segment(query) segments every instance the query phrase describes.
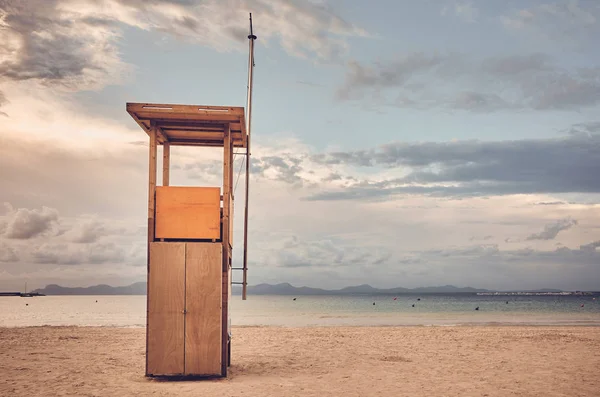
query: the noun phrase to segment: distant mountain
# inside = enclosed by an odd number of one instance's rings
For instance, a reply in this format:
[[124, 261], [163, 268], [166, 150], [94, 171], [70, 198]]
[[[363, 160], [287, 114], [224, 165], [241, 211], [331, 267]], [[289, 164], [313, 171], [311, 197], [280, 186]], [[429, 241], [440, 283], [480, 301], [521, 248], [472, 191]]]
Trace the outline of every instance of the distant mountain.
[[[490, 292], [490, 290], [469, 287], [461, 288], [449, 285], [433, 287], [423, 287], [410, 289], [399, 287], [387, 289], [379, 289], [366, 284], [355, 286], [351, 286], [335, 290], [329, 290], [306, 287], [295, 287], [288, 283], [275, 284], [277, 285], [265, 284], [261, 284], [254, 286], [248, 286], [247, 293], [255, 295], [367, 295], [390, 294], [403, 294], [434, 293], [467, 293]], [[241, 287], [237, 285], [231, 290], [233, 294], [241, 294]]]
[[[499, 292], [494, 290], [480, 289], [469, 287], [458, 287], [450, 285], [413, 288], [406, 288], [400, 287], [385, 289], [381, 289], [365, 284], [333, 290], [307, 287], [295, 287], [289, 283], [271, 284], [262, 283], [254, 286], [248, 286], [248, 294], [253, 295], [295, 295], [299, 296], [306, 295], [378, 295], [423, 294], [476, 293]], [[73, 288], [65, 287], [54, 284], [48, 285], [44, 288], [35, 290], [30, 292], [48, 295], [146, 295], [146, 282], [139, 282], [126, 286], [115, 287], [107, 285], [99, 285], [88, 287], [77, 287]], [[539, 289], [525, 292], [563, 292], [557, 289]], [[235, 296], [241, 294], [242, 288], [238, 285], [234, 285], [232, 291]]]
[[47, 295], [145, 295], [147, 290], [146, 282], [139, 282], [126, 286], [114, 287], [105, 284], [87, 287], [78, 287], [72, 288], [68, 287], [64, 287], [54, 284], [47, 285], [45, 288], [33, 290], [32, 293], [39, 293]]

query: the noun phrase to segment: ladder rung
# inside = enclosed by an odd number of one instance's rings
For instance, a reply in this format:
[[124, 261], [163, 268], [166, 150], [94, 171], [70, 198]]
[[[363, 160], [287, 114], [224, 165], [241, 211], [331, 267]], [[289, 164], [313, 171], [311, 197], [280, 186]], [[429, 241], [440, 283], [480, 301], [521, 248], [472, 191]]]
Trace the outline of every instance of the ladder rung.
[[240, 285], [244, 285], [244, 283], [242, 282], [231, 282], [231, 284]]
[[237, 267], [232, 267], [232, 270], [246, 270], [242, 267], [243, 268]]

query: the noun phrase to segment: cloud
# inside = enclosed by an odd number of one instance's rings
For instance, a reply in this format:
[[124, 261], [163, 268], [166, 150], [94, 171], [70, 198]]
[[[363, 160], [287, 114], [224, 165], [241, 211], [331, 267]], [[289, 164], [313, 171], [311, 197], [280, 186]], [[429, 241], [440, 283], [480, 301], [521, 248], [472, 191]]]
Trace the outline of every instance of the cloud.
[[0, 47], [0, 78], [13, 81], [34, 80], [44, 85], [74, 90], [98, 89], [106, 85], [120, 82], [134, 70], [121, 59], [118, 46], [124, 25], [150, 31], [155, 31], [222, 51], [246, 49], [248, 12], [253, 12], [255, 28], [262, 41], [277, 40], [286, 52], [294, 56], [331, 60], [341, 56], [347, 48], [346, 37], [365, 36], [366, 32], [341, 18], [330, 7], [312, 2], [251, 0], [245, 1], [225, 1], [217, 0], [199, 1], [155, 0], [151, 1], [99, 0], [33, 0], [26, 2], [3, 0], [0, 4], [0, 27], [3, 37]]
[[547, 224], [542, 232], [532, 234], [526, 238], [527, 241], [534, 240], [552, 240], [562, 231], [570, 229], [573, 226], [578, 224], [577, 220], [571, 219], [564, 219], [551, 224]]
[[117, 82], [128, 67], [120, 60], [117, 45], [118, 31], [113, 22], [107, 19], [97, 18], [91, 13], [85, 13], [74, 1], [36, 0], [25, 2], [4, 0], [0, 5], [0, 27], [3, 39], [0, 45], [0, 53], [3, 59], [0, 63], [0, 75], [2, 79], [17, 81], [28, 80], [35, 80], [43, 85], [64, 88], [69, 90], [99, 89], [109, 82]]
[[561, 201], [553, 201], [551, 202], [543, 202], [535, 203], [535, 205], [540, 205], [544, 206], [549, 205], [562, 205], [566, 204], [565, 202]]
[[599, 252], [598, 251], [598, 247], [600, 247], [600, 240], [586, 244], [582, 245], [581, 244], [580, 249], [581, 251], [585, 251], [595, 253]]
[[531, 7], [518, 9], [500, 17], [500, 21], [507, 30], [520, 34], [526, 33], [541, 42], [545, 42], [554, 46], [562, 46], [574, 48], [593, 43], [599, 31], [598, 24], [600, 17], [600, 7], [595, 1], [562, 0], [539, 4]]
[[344, 82], [337, 88], [335, 96], [340, 101], [355, 100], [374, 101], [384, 105], [425, 109], [435, 107], [484, 112], [513, 109], [550, 110], [579, 108], [600, 104], [600, 67], [562, 69], [547, 56], [539, 53], [477, 59], [457, 54], [434, 54], [412, 53], [399, 56], [392, 60], [365, 65], [353, 60], [348, 63]]
[[302, 160], [289, 155], [283, 156], [272, 155], [270, 156], [262, 156], [252, 160], [251, 165], [251, 172], [259, 176], [268, 177], [273, 180], [280, 181], [290, 184], [301, 186], [305, 180], [299, 174], [304, 170], [300, 164]]
[[0, 241], [0, 262], [18, 262], [19, 260], [15, 250], [10, 246], [6, 243], [2, 241]]
[[72, 242], [79, 243], [93, 243], [97, 242], [100, 238], [107, 235], [108, 231], [104, 223], [95, 219], [86, 219], [79, 223], [66, 234]]
[[569, 130], [565, 131], [571, 135], [580, 136], [590, 137], [596, 134], [600, 134], [600, 122], [587, 122], [585, 123], [580, 123], [573, 125]]
[[479, 10], [474, 6], [472, 2], [468, 1], [455, 1], [450, 5], [445, 5], [442, 9], [441, 14], [444, 15], [453, 14], [457, 17], [465, 21], [470, 23], [477, 22], [479, 15]]
[[112, 15], [122, 22], [139, 28], [164, 32], [179, 38], [209, 46], [217, 50], [246, 49], [248, 29], [248, 13], [252, 12], [255, 32], [261, 41], [278, 40], [285, 51], [294, 56], [307, 57], [314, 55], [322, 59], [332, 59], [344, 53], [347, 47], [345, 37], [358, 36], [367, 36], [367, 32], [339, 16], [335, 10], [323, 3], [279, 0], [271, 1], [264, 0], [228, 1], [215, 0], [201, 1], [138, 1], [114, 0], [118, 15]]
[[[5, 96], [5, 95], [1, 90], [0, 93], [0, 108], [5, 104], [8, 102]], [[4, 112], [0, 111], [0, 116], [9, 116]]]
[[25, 240], [45, 235], [53, 230], [57, 223], [58, 219], [58, 210], [51, 208], [43, 207], [40, 209], [34, 209], [30, 210], [26, 208], [21, 208], [14, 210], [8, 214], [3, 236], [9, 239], [18, 239]]
[[391, 251], [385, 247], [360, 246], [347, 242], [342, 239], [332, 237], [315, 239], [303, 239], [293, 235], [279, 243], [281, 249], [277, 250], [275, 255], [261, 264], [263, 265], [287, 268], [309, 268], [320, 267], [324, 268], [347, 267], [357, 267], [366, 268], [387, 263], [392, 255]]
[[[29, 208], [44, 206], [58, 209], [63, 216], [75, 216], [88, 212], [90, 208], [94, 208], [98, 216], [120, 216], [125, 217], [144, 212], [144, 203], [147, 199], [147, 151], [143, 148], [125, 145], [115, 148], [108, 145], [75, 148], [58, 144], [55, 140], [25, 138], [16, 134], [3, 133], [0, 137], [0, 179], [2, 187], [0, 191], [0, 202], [19, 203], [20, 207]], [[122, 202], [114, 198], [124, 195], [138, 200]]]
[[[347, 187], [360, 188], [365, 181], [374, 184], [424, 171], [439, 172], [445, 168], [508, 157], [501, 167], [511, 159], [531, 156], [529, 151], [514, 153], [521, 148], [537, 147], [543, 153], [551, 149], [571, 157], [568, 161], [552, 152], [552, 160], [578, 168], [588, 155], [565, 147], [577, 146], [593, 152], [594, 136], [568, 135], [561, 144], [551, 140], [534, 140], [509, 144], [494, 142], [454, 142], [454, 146], [420, 143], [405, 147], [396, 143], [366, 150], [319, 154], [314, 148], [297, 141], [266, 140], [270, 144], [257, 143], [253, 152], [253, 163], [261, 170], [252, 174], [249, 222], [249, 247], [250, 283], [296, 281], [315, 286], [335, 287], [366, 282], [383, 286], [414, 286], [454, 282], [484, 286], [493, 282], [493, 287], [513, 286], [526, 276], [521, 285], [536, 285], [540, 280], [530, 277], [544, 261], [542, 254], [528, 254], [523, 240], [543, 219], [562, 219], [568, 216], [580, 220], [581, 226], [560, 238], [565, 246], [573, 248], [598, 240], [598, 206], [581, 206], [569, 204], [570, 199], [550, 196], [506, 196], [479, 198], [467, 197], [457, 200], [422, 195], [393, 197], [386, 190], [382, 201], [305, 201], [302, 196]], [[18, 256], [19, 262], [2, 262], [3, 273], [0, 284], [16, 288], [26, 278], [41, 284], [52, 282], [75, 285], [104, 281], [114, 285], [145, 278], [145, 227], [147, 195], [147, 149], [123, 141], [121, 145], [80, 148], [11, 134], [0, 145], [0, 169], [12, 172], [0, 172], [0, 202], [8, 201], [30, 211], [46, 206], [59, 212], [57, 232], [35, 240], [2, 239]], [[177, 146], [174, 150], [172, 181], [174, 185], [216, 185], [222, 166], [216, 159], [220, 154], [205, 157]], [[587, 253], [556, 254], [549, 262], [550, 272], [545, 273], [546, 285], [583, 287], [592, 280], [594, 256]], [[236, 196], [234, 233], [235, 267], [241, 260], [243, 209], [243, 182]], [[535, 252], [549, 247], [555, 241], [536, 240], [527, 242]], [[516, 235], [515, 254], [507, 255], [503, 238]], [[482, 239], [483, 247], [466, 246], [469, 236], [490, 236], [494, 239]], [[14, 208], [0, 206], [0, 219], [8, 219]], [[578, 279], [569, 280], [571, 270], [561, 260], [578, 268]], [[534, 206], [540, 202], [559, 201], [566, 201], [561, 206]], [[519, 258], [528, 258], [519, 270]]]
[[399, 176], [374, 179], [367, 178], [344, 186], [330, 187], [328, 191], [321, 191], [308, 198], [312, 200], [330, 200], [384, 198], [397, 194], [424, 194], [454, 196], [581, 192], [586, 193], [600, 193], [600, 183], [596, 175], [600, 175], [600, 165], [597, 160], [600, 156], [600, 135], [584, 136], [571, 136], [553, 139], [487, 142], [477, 141], [458, 141], [443, 143], [393, 143], [380, 146], [376, 149], [318, 154], [311, 156], [311, 161], [331, 167], [365, 167], [387, 170], [388, 176], [392, 171]]
[[[448, 57], [436, 54], [428, 55], [421, 53], [413, 53], [408, 56], [400, 57], [393, 61], [385, 64], [378, 62], [372, 67], [364, 66], [354, 59], [348, 62], [344, 85], [337, 90], [336, 95], [337, 98], [343, 100], [359, 98], [367, 92], [364, 91], [371, 89], [378, 93], [387, 88], [392, 87], [402, 87], [431, 71], [448, 60]], [[421, 81], [414, 81], [418, 86]]]
[[[120, 263], [138, 264], [144, 262], [139, 260], [139, 240], [144, 240], [137, 232], [137, 227], [131, 227], [129, 221], [115, 219], [97, 220], [95, 216], [83, 215], [76, 217], [61, 217], [56, 209], [43, 206], [39, 209], [20, 208], [15, 209], [8, 203], [4, 203], [7, 212], [0, 217], [0, 261], [13, 263], [18, 262], [18, 267], [31, 263], [69, 265]], [[145, 258], [145, 249], [141, 252]]]
[[46, 264], [75, 265], [93, 264], [97, 265], [123, 262], [126, 258], [124, 249], [112, 242], [110, 243], [99, 243], [91, 244], [85, 247], [77, 247], [64, 243], [48, 243], [40, 245], [32, 254], [33, 263]]

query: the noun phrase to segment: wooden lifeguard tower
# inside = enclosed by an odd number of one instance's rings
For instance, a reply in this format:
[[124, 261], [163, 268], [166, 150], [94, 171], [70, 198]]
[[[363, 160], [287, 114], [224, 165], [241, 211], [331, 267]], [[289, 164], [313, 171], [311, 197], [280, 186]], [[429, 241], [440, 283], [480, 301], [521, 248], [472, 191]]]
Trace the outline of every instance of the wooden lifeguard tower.
[[[245, 149], [246, 161], [246, 197], [244, 231], [244, 257], [243, 276], [243, 299], [246, 299], [248, 194], [251, 103], [252, 92], [253, 46], [252, 20], [250, 14], [250, 43], [248, 96], [246, 114], [243, 107], [208, 106], [138, 103], [127, 103], [126, 110], [149, 136], [148, 249], [147, 256], [148, 274], [146, 344], [146, 376], [177, 377], [183, 376], [204, 377], [226, 377], [230, 362], [231, 336], [229, 305], [232, 281], [233, 179], [233, 149]], [[169, 186], [170, 146], [223, 147], [223, 187]], [[163, 147], [162, 186], [157, 186], [157, 146]]]

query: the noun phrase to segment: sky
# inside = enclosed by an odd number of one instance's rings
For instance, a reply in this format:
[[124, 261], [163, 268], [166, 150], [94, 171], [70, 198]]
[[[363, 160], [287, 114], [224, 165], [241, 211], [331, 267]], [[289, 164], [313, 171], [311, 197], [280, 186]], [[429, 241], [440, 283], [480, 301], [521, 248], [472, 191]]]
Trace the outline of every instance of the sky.
[[[379, 288], [453, 285], [505, 290], [551, 288], [570, 290], [600, 290], [600, 57], [600, 2], [593, 0], [421, 0], [330, 0], [0, 0], [0, 290], [34, 289], [52, 283], [66, 286], [123, 285], [146, 280], [148, 137], [125, 111], [126, 102], [245, 106], [248, 59], [248, 12], [252, 12], [256, 36], [253, 103], [248, 250], [249, 284], [285, 282], [327, 289], [367, 283]], [[221, 186], [221, 150], [173, 147], [171, 151], [171, 186]], [[243, 258], [243, 156], [235, 156], [234, 265], [240, 266]]]

